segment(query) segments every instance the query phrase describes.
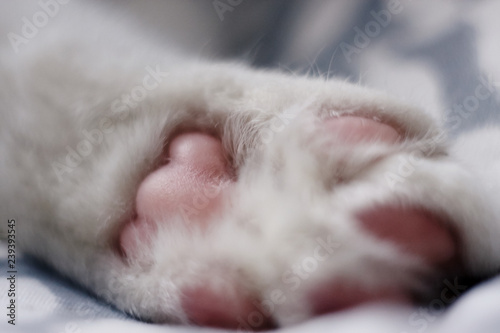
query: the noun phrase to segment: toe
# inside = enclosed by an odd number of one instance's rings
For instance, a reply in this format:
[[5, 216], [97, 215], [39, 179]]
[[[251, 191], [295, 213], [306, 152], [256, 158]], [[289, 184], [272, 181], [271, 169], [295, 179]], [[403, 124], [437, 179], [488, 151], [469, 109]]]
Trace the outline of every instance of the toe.
[[377, 237], [394, 243], [404, 252], [416, 255], [423, 259], [431, 265], [436, 265], [443, 264], [452, 260], [456, 257], [457, 251], [457, 245], [455, 239], [451, 230], [443, 220], [436, 215], [424, 209], [418, 208], [406, 208], [394, 206], [381, 206], [364, 210], [357, 213], [357, 217], [361, 223], [363, 227]]
[[273, 328], [275, 326], [271, 318], [272, 314], [267, 311], [263, 311], [259, 306], [260, 302], [254, 297], [245, 293], [243, 289], [234, 284], [226, 283], [223, 288], [216, 288], [205, 285], [182, 289], [182, 299], [181, 304], [183, 309], [191, 322], [197, 325], [241, 330], [246, 331], [259, 331]]

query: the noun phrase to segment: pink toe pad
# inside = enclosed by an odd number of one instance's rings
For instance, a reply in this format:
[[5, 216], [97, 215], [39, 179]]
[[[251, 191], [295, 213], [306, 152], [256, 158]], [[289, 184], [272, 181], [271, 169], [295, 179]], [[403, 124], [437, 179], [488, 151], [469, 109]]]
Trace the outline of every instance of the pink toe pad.
[[146, 177], [140, 185], [136, 197], [136, 219], [127, 224], [123, 230], [120, 239], [120, 244], [124, 253], [128, 256], [137, 248], [138, 243], [150, 241], [151, 235], [156, 229], [158, 223], [163, 223], [173, 216], [181, 216], [185, 223], [204, 225], [209, 221], [211, 216], [220, 209], [223, 193], [227, 191], [232, 179], [230, 169], [226, 160], [221, 141], [213, 136], [198, 132], [181, 133], [172, 139], [168, 148], [168, 163], [155, 170]]

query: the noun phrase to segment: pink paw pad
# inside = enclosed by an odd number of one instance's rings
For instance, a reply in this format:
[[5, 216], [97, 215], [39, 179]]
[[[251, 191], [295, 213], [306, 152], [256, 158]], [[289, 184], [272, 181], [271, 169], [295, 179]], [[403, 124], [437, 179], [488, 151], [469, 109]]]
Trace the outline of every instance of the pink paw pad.
[[207, 286], [201, 286], [182, 290], [182, 298], [181, 305], [191, 322], [197, 325], [204, 326], [218, 327], [230, 329], [237, 329], [243, 331], [258, 331], [271, 329], [277, 327], [272, 319], [272, 313], [268, 313], [259, 306], [260, 302], [255, 298], [247, 295], [241, 287], [229, 283], [224, 286], [223, 290], [216, 291]]
[[325, 119], [321, 125], [322, 129], [326, 132], [325, 134], [330, 135], [335, 139], [341, 141], [341, 143], [354, 144], [373, 142], [381, 142], [390, 144], [398, 142], [401, 137], [397, 130], [390, 126], [375, 120], [354, 116], [343, 116], [341, 117], [334, 117]]
[[202, 227], [209, 221], [211, 216], [219, 211], [224, 193], [228, 191], [233, 179], [220, 140], [210, 135], [198, 132], [181, 133], [172, 139], [168, 148], [168, 163], [161, 166], [146, 177], [140, 185], [136, 197], [136, 218], [125, 226], [120, 237], [120, 245], [123, 253], [128, 257], [133, 257], [135, 252], [142, 243], [151, 241], [151, 237], [157, 229], [157, 224], [167, 222], [169, 216], [181, 216], [186, 224], [195, 224]]
[[[363, 228], [382, 241], [386, 241], [395, 245], [403, 253], [414, 255], [422, 259], [432, 267], [451, 264], [457, 257], [456, 243], [452, 233], [436, 216], [425, 210], [413, 208], [405, 208], [390, 206], [380, 206], [358, 212], [356, 216]], [[309, 294], [309, 301], [315, 314], [320, 314], [342, 310], [361, 304], [378, 301], [388, 301], [402, 303], [412, 303], [411, 293], [397, 285], [373, 290], [364, 290], [349, 281], [334, 281], [320, 285]]]

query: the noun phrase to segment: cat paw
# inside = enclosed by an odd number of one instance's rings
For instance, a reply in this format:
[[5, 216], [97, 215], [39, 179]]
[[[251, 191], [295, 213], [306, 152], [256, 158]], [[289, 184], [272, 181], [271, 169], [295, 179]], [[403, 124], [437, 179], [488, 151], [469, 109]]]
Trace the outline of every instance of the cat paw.
[[[172, 138], [167, 148], [166, 161], [144, 179], [137, 192], [135, 218], [126, 225], [121, 232], [120, 243], [123, 255], [127, 258], [140, 257], [139, 253], [144, 244], [152, 241], [162, 223], [169, 223], [168, 216], [181, 215], [181, 208], [186, 205], [196, 210], [190, 217], [181, 219], [190, 229], [209, 230], [224, 212], [238, 180], [221, 142], [217, 137], [201, 132], [185, 132]], [[198, 325], [258, 330], [267, 329], [286, 321], [281, 314], [262, 310], [266, 294], [236, 272], [240, 263], [236, 262], [225, 271], [209, 270], [206, 276], [198, 276], [204, 283], [189, 284], [180, 288], [180, 305], [190, 322]], [[386, 204], [359, 210], [353, 216], [359, 227], [375, 241], [388, 244], [402, 254], [420, 261], [432, 272], [437, 271], [458, 261], [457, 241], [449, 225], [440, 217], [426, 209]], [[299, 298], [308, 316], [343, 310], [358, 305], [376, 301], [391, 301], [409, 303], [413, 301], [412, 291], [406, 285], [396, 282], [369, 288], [358, 283], [356, 277], [352, 279], [335, 277], [331, 279], [323, 272], [315, 283], [306, 287]], [[398, 145], [402, 140], [400, 132], [391, 126], [374, 120], [352, 116], [325, 119], [316, 130], [319, 135], [328, 136], [326, 148], [332, 150], [338, 145], [366, 145], [377, 142], [386, 145]], [[376, 267], [367, 273], [377, 274]], [[284, 286], [279, 280], [272, 284]], [[296, 276], [300, 278], [301, 274], [297, 267]], [[200, 197], [200, 193], [212, 193]], [[203, 199], [194, 200], [197, 196]]]

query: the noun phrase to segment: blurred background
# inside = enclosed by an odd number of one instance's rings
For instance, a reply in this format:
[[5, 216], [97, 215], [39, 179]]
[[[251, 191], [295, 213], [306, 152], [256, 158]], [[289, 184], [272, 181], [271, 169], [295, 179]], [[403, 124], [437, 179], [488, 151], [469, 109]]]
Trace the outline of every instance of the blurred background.
[[[498, 88], [500, 84], [500, 67], [497, 60], [500, 55], [498, 36], [500, 29], [500, 2], [496, 0], [232, 0], [87, 0], [83, 3], [94, 3], [96, 8], [107, 7], [106, 19], [124, 21], [133, 29], [152, 38], [160, 45], [179, 47], [192, 56], [211, 59], [243, 61], [258, 68], [277, 68], [291, 73], [340, 78], [380, 89], [425, 109], [440, 117], [452, 135], [492, 122], [500, 123]], [[19, 31], [23, 23], [20, 19], [19, 11], [29, 18], [41, 9], [39, 2], [60, 2], [57, 19], [78, 10], [78, 0], [4, 0], [0, 5], [0, 31]], [[9, 47], [8, 38], [1, 38], [0, 48]], [[42, 28], [38, 34], [49, 34], [48, 29]]]
[[500, 2], [493, 0], [420, 1], [404, 0], [236, 0], [142, 0], [106, 0], [105, 3], [157, 38], [159, 42], [179, 44], [190, 53], [212, 59], [235, 59], [244, 61], [256, 67], [277, 68], [294, 73], [338, 77], [380, 89], [439, 115], [453, 135], [491, 122], [500, 123], [499, 102], [497, 89], [500, 84], [500, 45], [498, 37], [500, 30]]

